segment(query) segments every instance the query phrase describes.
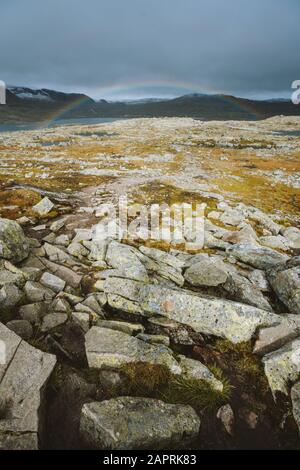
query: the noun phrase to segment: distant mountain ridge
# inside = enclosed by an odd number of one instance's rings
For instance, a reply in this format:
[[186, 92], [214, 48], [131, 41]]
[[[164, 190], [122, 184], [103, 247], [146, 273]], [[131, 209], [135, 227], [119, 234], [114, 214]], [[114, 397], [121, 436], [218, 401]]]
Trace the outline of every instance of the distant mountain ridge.
[[103, 100], [96, 101], [84, 94], [61, 92], [44, 88], [36, 89], [15, 86], [7, 88], [7, 105], [0, 106], [0, 123], [40, 122], [48, 119], [48, 116], [58, 116], [64, 119], [98, 117], [124, 118], [143, 117], [189, 117], [206, 120], [253, 120], [262, 119], [276, 115], [300, 115], [300, 106], [295, 106], [290, 101], [278, 99], [268, 100], [254, 100], [219, 94], [212, 95], [193, 93], [170, 99], [153, 98], [132, 100], [115, 102]]
[[77, 93], [69, 93], [61, 92], [44, 88], [40, 89], [34, 89], [26, 87], [8, 87], [7, 90], [17, 98], [24, 99], [53, 101], [54, 102], [63, 102], [75, 100], [80, 99], [85, 99], [93, 103], [96, 101], [86, 95]]

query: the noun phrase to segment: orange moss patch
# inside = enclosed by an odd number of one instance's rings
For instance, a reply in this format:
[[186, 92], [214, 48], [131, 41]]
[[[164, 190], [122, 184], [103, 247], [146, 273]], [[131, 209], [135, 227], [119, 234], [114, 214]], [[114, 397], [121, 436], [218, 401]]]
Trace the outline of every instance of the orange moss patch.
[[27, 215], [31, 211], [31, 207], [36, 204], [41, 200], [40, 194], [36, 192], [31, 190], [21, 189], [12, 189], [10, 190], [4, 190], [0, 191], [0, 213], [2, 217], [13, 219], [21, 216], [22, 215]]

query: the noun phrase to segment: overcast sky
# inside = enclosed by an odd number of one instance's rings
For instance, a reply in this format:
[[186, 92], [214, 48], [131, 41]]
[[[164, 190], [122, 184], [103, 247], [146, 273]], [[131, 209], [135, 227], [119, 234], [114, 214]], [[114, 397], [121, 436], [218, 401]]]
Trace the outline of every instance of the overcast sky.
[[9, 84], [52, 88], [60, 90], [84, 92], [95, 98], [133, 98], [155, 96], [170, 96], [193, 92], [213, 93], [220, 92], [252, 97], [290, 96], [291, 82], [300, 78], [300, 25], [300, 0], [29, 0], [0, 0], [0, 78]]

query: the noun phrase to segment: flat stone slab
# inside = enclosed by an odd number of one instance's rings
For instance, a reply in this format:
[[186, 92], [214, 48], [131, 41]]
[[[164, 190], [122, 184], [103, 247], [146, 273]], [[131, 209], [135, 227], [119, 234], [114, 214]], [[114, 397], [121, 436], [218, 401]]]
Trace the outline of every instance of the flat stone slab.
[[80, 427], [81, 436], [88, 445], [95, 449], [127, 450], [148, 449], [162, 449], [175, 444], [179, 444], [183, 441], [189, 442], [199, 434], [200, 420], [193, 408], [187, 405], [169, 404], [159, 400], [149, 398], [119, 397], [109, 400], [85, 404], [82, 409]]
[[123, 332], [111, 329], [94, 326], [86, 333], [85, 340], [86, 353], [89, 367], [96, 368], [117, 368], [127, 363], [136, 362], [144, 362], [152, 364], [161, 364], [167, 366], [173, 374], [180, 374], [181, 368], [173, 356], [170, 349], [163, 345], [153, 345], [145, 342]]
[[259, 326], [272, 326], [281, 323], [281, 317], [279, 316], [251, 306], [218, 298], [204, 298], [184, 290], [176, 290], [154, 285], [145, 285], [141, 287], [139, 294], [139, 303], [144, 312], [150, 315], [162, 315], [180, 323], [191, 326], [195, 331], [216, 336], [225, 338], [235, 343], [237, 343], [250, 340]]

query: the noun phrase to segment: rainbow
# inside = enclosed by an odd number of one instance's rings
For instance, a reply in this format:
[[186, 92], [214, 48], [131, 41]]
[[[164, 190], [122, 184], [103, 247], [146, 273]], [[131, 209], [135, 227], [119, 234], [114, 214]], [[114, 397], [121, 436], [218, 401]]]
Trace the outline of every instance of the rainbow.
[[[171, 97], [192, 93], [215, 94], [223, 94], [221, 90], [216, 89], [205, 83], [199, 83], [197, 84], [189, 82], [158, 80], [146, 80], [142, 81], [131, 81], [126, 83], [103, 86], [92, 89], [92, 95], [97, 96], [101, 99], [101, 97], [126, 95], [130, 95], [134, 90], [135, 94], [139, 89], [143, 91], [148, 88], [152, 90], [151, 94], [155, 96], [153, 89], [157, 88], [158, 90], [163, 88]], [[42, 127], [48, 127], [56, 121], [63, 118], [66, 113], [75, 109], [89, 100], [85, 97], [81, 97], [77, 100], [72, 102], [50, 114], [42, 123]], [[259, 118], [260, 114], [255, 111], [249, 100], [249, 105], [245, 99], [242, 106], [236, 102], [233, 97], [224, 94], [224, 101], [231, 102], [242, 110], [252, 114], [254, 118]]]

